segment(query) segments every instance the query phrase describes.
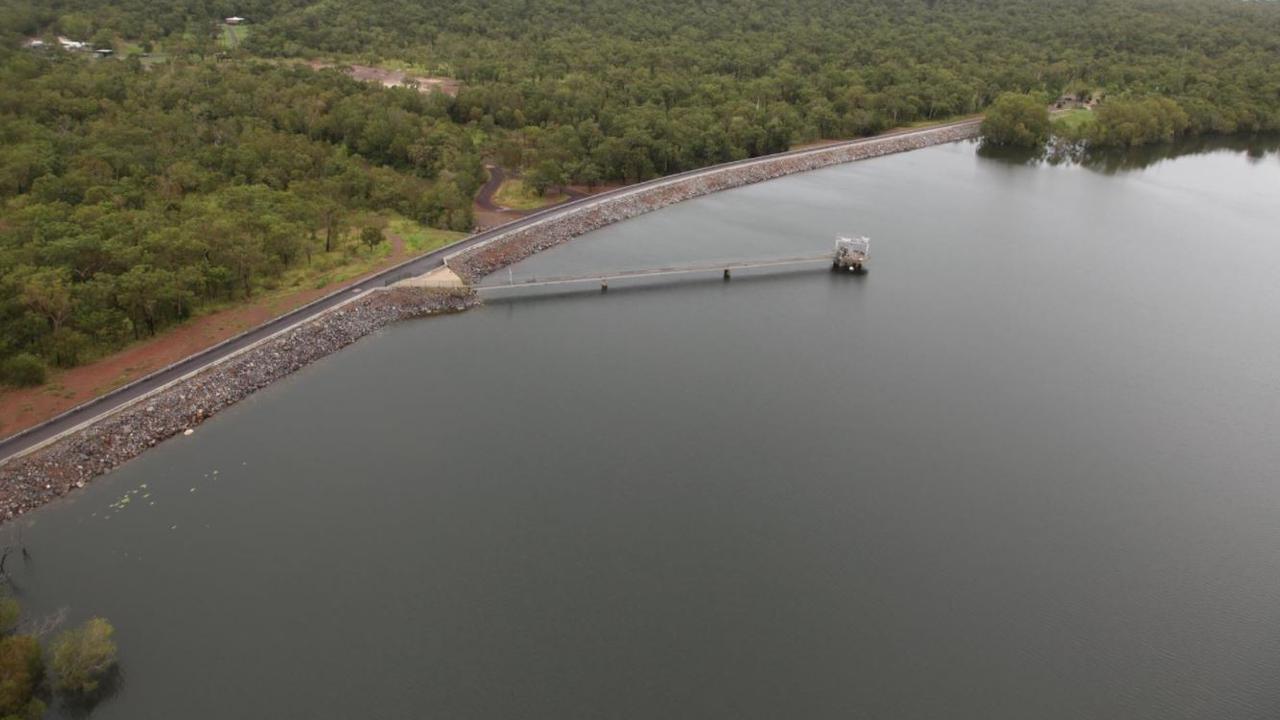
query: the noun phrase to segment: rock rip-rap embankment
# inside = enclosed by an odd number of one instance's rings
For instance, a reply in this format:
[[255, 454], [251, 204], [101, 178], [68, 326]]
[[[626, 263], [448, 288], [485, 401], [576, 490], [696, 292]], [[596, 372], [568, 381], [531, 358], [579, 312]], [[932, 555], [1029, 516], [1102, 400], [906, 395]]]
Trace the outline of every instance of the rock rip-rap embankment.
[[981, 124], [976, 120], [931, 129], [875, 138], [808, 151], [761, 158], [746, 164], [724, 166], [686, 177], [657, 182], [617, 196], [605, 197], [534, 224], [510, 231], [451, 258], [448, 266], [472, 284], [494, 272], [537, 253], [599, 228], [682, 201], [719, 191], [838, 164], [912, 150], [939, 144], [976, 138]]
[[298, 326], [271, 337], [219, 363], [180, 380], [38, 450], [0, 466], [0, 520], [11, 519], [78, 488], [168, 438], [196, 426], [220, 410], [312, 362], [346, 346], [384, 326], [401, 320], [465, 310], [479, 302], [474, 293], [466, 289], [393, 288], [372, 291]]
[[[0, 522], [11, 519], [80, 487], [170, 437], [183, 432], [274, 381], [387, 325], [404, 319], [465, 310], [480, 302], [469, 288], [401, 287], [372, 291], [133, 402], [37, 450], [0, 465]], [[562, 211], [544, 220], [502, 234], [455, 256], [447, 265], [463, 279], [472, 283], [502, 268], [588, 232], [672, 204], [711, 193], [823, 167], [977, 137], [979, 121], [972, 121], [759, 159], [641, 185], [619, 195], [604, 197]]]

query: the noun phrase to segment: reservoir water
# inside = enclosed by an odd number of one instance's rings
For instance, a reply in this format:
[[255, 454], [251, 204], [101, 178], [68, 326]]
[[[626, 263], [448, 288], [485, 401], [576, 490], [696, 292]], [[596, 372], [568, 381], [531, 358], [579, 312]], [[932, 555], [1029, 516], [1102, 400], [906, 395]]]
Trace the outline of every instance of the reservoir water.
[[702, 718], [1263, 719], [1280, 715], [1280, 166], [1274, 144], [1086, 166], [1025, 163], [980, 155], [973, 144], [954, 144], [804, 174], [691, 201], [596, 232], [516, 266], [515, 278], [823, 251], [838, 233], [872, 236], [872, 273], [859, 279], [823, 271], [493, 302], [473, 313], [397, 325], [311, 366], [23, 521], [32, 560], [14, 575], [26, 610], [37, 616], [65, 606], [71, 622], [102, 614], [116, 625], [123, 676], [93, 718]]

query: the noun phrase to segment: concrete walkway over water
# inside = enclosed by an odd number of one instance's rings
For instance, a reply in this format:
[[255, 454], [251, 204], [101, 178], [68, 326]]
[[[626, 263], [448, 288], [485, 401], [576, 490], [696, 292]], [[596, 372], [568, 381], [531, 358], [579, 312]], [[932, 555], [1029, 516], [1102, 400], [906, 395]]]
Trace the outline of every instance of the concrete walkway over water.
[[754, 166], [768, 167], [780, 161], [829, 155], [851, 148], [914, 137], [926, 138], [963, 128], [975, 131], [981, 119], [971, 119], [926, 128], [902, 131], [814, 148], [743, 160], [676, 174], [602, 193], [553, 207], [478, 234], [370, 276], [353, 287], [336, 292], [77, 407], [46, 422], [0, 441], [0, 465], [38, 449], [70, 433], [81, 429], [135, 401], [212, 366], [249, 347], [319, 317], [368, 290], [386, 286], [434, 271], [446, 264], [449, 258], [500, 242], [505, 238], [544, 224], [550, 229], [558, 222], [632, 196], [641, 197], [652, 191], [702, 177], [712, 177]]

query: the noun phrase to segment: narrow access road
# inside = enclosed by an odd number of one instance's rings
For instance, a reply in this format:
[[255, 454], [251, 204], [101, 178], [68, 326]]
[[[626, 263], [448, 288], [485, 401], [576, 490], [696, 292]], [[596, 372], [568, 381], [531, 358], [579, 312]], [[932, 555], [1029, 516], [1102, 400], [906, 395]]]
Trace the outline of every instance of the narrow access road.
[[805, 149], [731, 162], [667, 176], [574, 200], [535, 212], [500, 226], [473, 235], [449, 245], [372, 275], [350, 287], [337, 291], [248, 331], [78, 406], [41, 424], [0, 440], [0, 465], [85, 424], [188, 374], [216, 363], [239, 350], [279, 332], [314, 318], [357, 293], [383, 286], [410, 276], [424, 274], [441, 266], [445, 258], [473, 246], [487, 243], [511, 231], [564, 215], [606, 200], [680, 180], [791, 155], [802, 155], [827, 151], [834, 147], [857, 145], [888, 137], [926, 133], [943, 128], [981, 122], [971, 119], [916, 129], [902, 130], [816, 148]]
[[504, 168], [496, 165], [486, 165], [489, 177], [476, 196], [475, 205], [478, 209], [494, 212], [506, 211], [509, 209], [498, 206], [492, 199], [506, 177]]
[[[503, 183], [508, 177], [508, 173], [503, 167], [495, 165], [487, 165], [486, 169], [489, 175], [488, 179], [478, 192], [474, 204], [478, 210], [523, 216], [535, 211], [527, 210], [522, 210], [501, 206], [494, 201], [494, 196]], [[565, 185], [554, 188], [568, 197], [555, 206], [562, 205], [569, 201], [594, 196], [590, 193], [586, 193]]]

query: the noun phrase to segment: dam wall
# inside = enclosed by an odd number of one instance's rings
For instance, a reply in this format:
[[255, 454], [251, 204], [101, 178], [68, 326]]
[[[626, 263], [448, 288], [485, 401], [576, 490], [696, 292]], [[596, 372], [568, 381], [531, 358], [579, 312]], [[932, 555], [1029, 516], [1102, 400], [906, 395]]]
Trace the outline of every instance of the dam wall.
[[11, 519], [68, 493], [170, 437], [192, 430], [208, 418], [269, 384], [393, 322], [418, 317], [463, 311], [479, 302], [470, 289], [387, 288], [369, 291], [312, 319], [263, 340], [215, 364], [195, 372], [64, 435], [44, 447], [0, 465], [0, 522]]
[[[469, 287], [428, 287], [453, 283], [427, 282], [405, 281], [393, 287], [367, 291], [190, 373], [0, 463], [0, 524], [79, 488], [170, 437], [192, 430], [209, 417], [273, 382], [395, 321], [465, 310], [481, 302]], [[978, 137], [980, 120], [973, 120], [736, 162], [679, 174], [606, 193], [517, 223], [510, 230], [499, 230], [446, 257], [443, 272], [451, 272], [470, 284], [495, 271], [598, 228], [695, 197], [804, 171]]]
[[564, 210], [539, 221], [496, 235], [491, 239], [448, 257], [445, 263], [466, 281], [473, 283], [496, 271], [581, 235], [611, 224], [679, 202], [716, 192], [828, 166], [887, 155], [945, 143], [977, 138], [981, 120], [970, 120], [937, 127], [847, 142], [810, 150], [791, 152], [712, 167], [642, 184]]

